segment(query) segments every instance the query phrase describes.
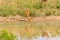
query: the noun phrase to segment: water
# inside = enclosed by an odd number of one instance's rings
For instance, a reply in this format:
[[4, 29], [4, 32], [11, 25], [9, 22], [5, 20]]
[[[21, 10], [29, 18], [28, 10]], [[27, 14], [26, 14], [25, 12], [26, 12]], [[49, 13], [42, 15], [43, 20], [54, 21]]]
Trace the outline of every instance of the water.
[[[40, 37], [35, 38], [31, 38], [31, 40], [60, 40], [60, 37], [51, 37], [49, 38], [40, 36]], [[20, 36], [18, 36], [18, 40], [21, 40]], [[23, 40], [30, 40], [28, 38], [26, 39], [27, 38], [24, 39], [23, 37]]]
[[60, 37], [52, 37], [48, 38], [44, 37], [39, 37], [36, 39], [33, 38], [33, 40], [60, 40]]
[[[48, 29], [47, 30], [49, 30], [50, 32], [53, 33], [52, 35], [54, 34], [55, 31], [58, 30], [60, 32], [60, 21], [39, 21], [39, 22], [32, 22], [30, 23], [30, 26], [32, 28], [31, 31], [33, 31], [34, 34], [35, 32], [41, 34], [40, 30], [42, 30], [42, 28], [44, 28], [44, 27], [48, 27]], [[24, 32], [24, 30], [23, 29], [25, 29], [25, 27], [27, 26], [27, 23], [26, 22], [0, 22], [0, 27], [1, 29], [3, 28], [6, 29], [12, 32], [15, 31], [18, 32], [18, 33], [22, 31]], [[35, 37], [30, 38], [30, 39], [28, 37], [25, 37], [25, 38], [21, 38], [20, 34], [16, 34], [17, 40], [21, 40], [22, 39], [22, 40], [60, 40], [60, 36], [57, 36], [57, 37], [49, 37], [48, 39], [47, 37], [42, 37], [42, 36], [37, 37], [36, 39]], [[52, 29], [52, 32], [50, 31]], [[32, 30], [32, 29], [34, 29], [34, 30]], [[37, 29], [39, 29], [37, 30]], [[50, 30], [49, 29], [50, 29]], [[34, 30], [35, 30], [35, 31]], [[36, 30], [37, 30], [37, 31]], [[38, 31], [39, 30], [39, 31]], [[37, 32], [38, 31], [38, 32]], [[58, 34], [58, 33], [57, 33]], [[27, 35], [27, 34], [26, 34]], [[36, 35], [36, 34], [35, 35]]]
[[19, 34], [16, 34], [16, 38], [17, 40], [21, 40], [21, 38]]
[[45, 37], [39, 36], [35, 38], [36, 37], [27, 38], [29, 37], [21, 38], [20, 34], [16, 34], [17, 40], [60, 40], [60, 36], [52, 37], [51, 38], [51, 34], [49, 37]]

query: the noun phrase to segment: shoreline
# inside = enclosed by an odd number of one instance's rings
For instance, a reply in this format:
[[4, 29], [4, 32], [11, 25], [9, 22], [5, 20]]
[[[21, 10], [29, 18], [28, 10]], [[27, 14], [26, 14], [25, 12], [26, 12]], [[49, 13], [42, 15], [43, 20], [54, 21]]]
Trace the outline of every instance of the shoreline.
[[[0, 22], [5, 21], [7, 22], [12, 21], [26, 21], [29, 20], [25, 17], [19, 16], [12, 16], [4, 17], [0, 16]], [[36, 21], [60, 21], [60, 16], [48, 16], [44, 17], [30, 17], [31, 20]]]

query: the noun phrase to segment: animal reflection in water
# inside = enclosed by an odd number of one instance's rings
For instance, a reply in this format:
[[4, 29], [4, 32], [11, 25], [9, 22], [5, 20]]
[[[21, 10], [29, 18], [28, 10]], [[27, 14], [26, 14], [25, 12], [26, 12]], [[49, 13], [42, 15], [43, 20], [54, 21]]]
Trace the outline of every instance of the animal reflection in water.
[[[45, 31], [43, 31], [41, 36], [36, 38], [35, 39], [34, 37], [30, 39], [34, 40], [53, 40], [53, 37], [52, 39], [51, 34]], [[21, 35], [17, 33], [16, 35], [17, 39], [17, 40], [29, 40], [27, 36], [27, 38], [23, 38], [21, 39]], [[54, 37], [54, 39], [55, 39], [55, 38]]]
[[[51, 36], [49, 33], [47, 37], [46, 35], [48, 34], [44, 34], [44, 36], [40, 36], [36, 38], [32, 38], [32, 40], [60, 40], [60, 37], [49, 37], [49, 34]], [[17, 40], [21, 40], [21, 38], [19, 34], [16, 34]], [[26, 39], [27, 38], [24, 39], [23, 37], [23, 40], [28, 40], [28, 38]]]

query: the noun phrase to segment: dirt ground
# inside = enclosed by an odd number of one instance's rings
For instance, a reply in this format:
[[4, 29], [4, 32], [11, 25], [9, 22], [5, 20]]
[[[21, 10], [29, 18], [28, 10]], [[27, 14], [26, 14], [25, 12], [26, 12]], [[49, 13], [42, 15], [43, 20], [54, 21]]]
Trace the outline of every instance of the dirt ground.
[[[0, 21], [27, 21], [27, 18], [25, 17], [20, 16], [16, 15], [18, 16], [10, 16], [4, 17], [0, 16]], [[36, 21], [48, 20], [51, 21], [52, 20], [53, 21], [57, 20], [55, 21], [59, 21], [60, 20], [60, 16], [47, 16], [45, 17], [30, 17], [31, 20]]]
[[60, 20], [60, 16], [48, 16], [44, 17], [37, 17], [32, 20], [38, 21], [43, 20], [53, 21], [57, 21]]

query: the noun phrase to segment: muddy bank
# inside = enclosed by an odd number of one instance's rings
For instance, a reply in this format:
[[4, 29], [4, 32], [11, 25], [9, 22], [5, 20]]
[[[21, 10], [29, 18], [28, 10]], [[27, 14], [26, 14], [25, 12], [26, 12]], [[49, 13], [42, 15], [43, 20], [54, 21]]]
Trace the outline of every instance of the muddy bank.
[[[15, 16], [8, 16], [6, 17], [0, 16], [0, 21], [27, 21], [27, 17], [17, 16], [19, 15]], [[47, 16], [45, 17], [30, 17], [31, 20], [36, 21], [37, 21], [47, 20], [52, 21], [50, 20], [55, 21], [53, 20], [58, 21], [60, 20], [60, 16]]]
[[23, 21], [27, 20], [26, 17], [18, 16], [8, 16], [6, 17], [0, 16], [0, 21]]
[[52, 21], [60, 21], [60, 16], [48, 16], [44, 17], [37, 17], [32, 20], [39, 21], [43, 20]]

